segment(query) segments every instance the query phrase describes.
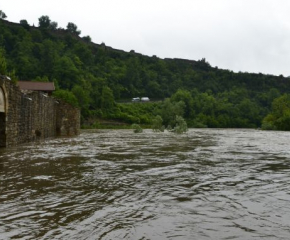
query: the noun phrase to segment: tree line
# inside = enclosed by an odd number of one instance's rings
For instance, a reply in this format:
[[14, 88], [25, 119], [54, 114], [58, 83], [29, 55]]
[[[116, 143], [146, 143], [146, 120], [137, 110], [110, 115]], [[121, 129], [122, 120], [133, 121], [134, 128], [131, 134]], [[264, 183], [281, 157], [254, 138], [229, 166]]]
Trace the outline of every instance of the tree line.
[[[81, 109], [83, 123], [90, 122], [89, 119], [113, 119], [127, 123], [150, 124], [156, 115], [161, 116], [165, 125], [171, 125], [178, 115], [186, 119], [189, 127], [227, 127], [254, 128], [261, 127], [275, 129], [281, 129], [281, 125], [274, 123], [279, 119], [277, 99], [284, 96], [290, 88], [290, 79], [281, 75], [277, 76], [242, 72], [236, 73], [232, 71], [213, 67], [204, 59], [193, 61], [178, 59], [161, 59], [156, 56], [149, 57], [132, 51], [128, 52], [113, 49], [104, 43], [98, 44], [92, 43], [90, 36], [80, 37], [81, 32], [75, 23], [68, 23], [66, 29], [58, 28], [58, 24], [47, 16], [40, 16], [38, 26], [30, 26], [26, 20], [21, 20], [18, 24], [5, 21], [6, 15], [2, 10], [0, 16], [0, 73], [12, 75], [14, 79], [36, 81], [50, 81], [55, 83], [57, 91], [53, 94], [57, 97], [62, 98]], [[156, 103], [148, 103], [120, 104], [115, 101], [143, 96], [164, 100]], [[287, 96], [283, 101], [290, 101]], [[284, 119], [289, 116], [285, 113]], [[285, 125], [282, 129], [288, 129]]]

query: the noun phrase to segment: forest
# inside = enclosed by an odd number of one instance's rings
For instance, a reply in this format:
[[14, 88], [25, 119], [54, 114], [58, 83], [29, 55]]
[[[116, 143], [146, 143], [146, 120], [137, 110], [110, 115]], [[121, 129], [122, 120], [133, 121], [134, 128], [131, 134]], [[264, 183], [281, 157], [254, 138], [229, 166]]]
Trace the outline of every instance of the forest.
[[[229, 128], [258, 128], [278, 130], [290, 130], [290, 98], [288, 94], [290, 87], [290, 78], [282, 76], [267, 75], [260, 73], [235, 72], [211, 66], [204, 58], [199, 60], [173, 59], [162, 59], [156, 56], [149, 57], [133, 51], [127, 52], [109, 47], [105, 43], [97, 44], [92, 42], [90, 36], [80, 37], [81, 32], [75, 24], [70, 22], [65, 29], [59, 28], [57, 22], [50, 20], [49, 16], [40, 16], [38, 26], [31, 26], [26, 20], [22, 20], [18, 23], [13, 23], [6, 20], [7, 16], [1, 10], [0, 19], [0, 73], [8, 75], [15, 81], [21, 80], [32, 81], [50, 81], [55, 83], [56, 89], [54, 96], [65, 100], [81, 109], [83, 127], [101, 127], [102, 122], [150, 125], [156, 116], [161, 116], [164, 126], [173, 125], [177, 116], [182, 116], [190, 127]], [[138, 102], [130, 102], [133, 97], [148, 97], [152, 100], [146, 103]]]

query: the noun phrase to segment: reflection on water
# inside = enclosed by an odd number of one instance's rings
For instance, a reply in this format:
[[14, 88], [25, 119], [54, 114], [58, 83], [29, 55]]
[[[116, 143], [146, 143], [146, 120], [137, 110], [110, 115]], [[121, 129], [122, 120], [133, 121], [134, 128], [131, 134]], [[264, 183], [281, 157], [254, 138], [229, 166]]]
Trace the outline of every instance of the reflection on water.
[[0, 239], [159, 239], [290, 239], [290, 150], [289, 145], [290, 132], [266, 132], [250, 130], [191, 130], [186, 135], [175, 135], [167, 133], [154, 133], [148, 130], [141, 134], [133, 134], [131, 130], [89, 131], [83, 132], [79, 137], [59, 139], [7, 149], [0, 149]]

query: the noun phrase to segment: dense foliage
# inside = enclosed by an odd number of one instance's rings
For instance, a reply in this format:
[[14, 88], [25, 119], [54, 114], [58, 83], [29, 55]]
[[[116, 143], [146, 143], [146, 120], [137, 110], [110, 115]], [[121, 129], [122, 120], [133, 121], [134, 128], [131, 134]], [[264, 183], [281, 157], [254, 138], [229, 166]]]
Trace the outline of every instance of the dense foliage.
[[143, 131], [142, 127], [138, 124], [132, 124], [132, 126], [131, 126], [133, 130], [134, 133], [142, 133]]
[[[202, 127], [261, 127], [262, 120], [270, 111], [273, 100], [285, 93], [290, 87], [290, 79], [282, 76], [277, 76], [247, 73], [238, 73], [213, 67], [204, 59], [193, 61], [178, 59], [161, 59], [155, 56], [150, 57], [139, 54], [133, 51], [125, 52], [108, 47], [103, 43], [99, 45], [92, 43], [90, 36], [80, 37], [81, 32], [74, 23], [68, 23], [67, 29], [58, 28], [57, 23], [50, 20], [48, 16], [40, 16], [38, 27], [30, 26], [26, 20], [21, 20], [20, 24], [12, 23], [0, 18], [0, 69], [5, 69], [5, 73], [13, 73], [20, 80], [39, 80], [52, 81], [59, 87], [54, 96], [65, 98], [74, 105], [80, 107], [82, 112], [82, 121], [93, 118], [113, 119], [129, 123], [149, 124], [155, 115], [161, 115], [164, 126], [171, 125], [175, 121], [176, 115], [184, 117], [187, 121], [189, 126]], [[117, 103], [128, 99], [145, 96], [157, 101], [150, 103]]]
[[272, 111], [265, 117], [263, 121], [262, 128], [266, 130], [279, 130], [290, 131], [290, 95], [288, 94], [284, 94], [284, 95], [280, 97], [275, 99], [272, 104]]

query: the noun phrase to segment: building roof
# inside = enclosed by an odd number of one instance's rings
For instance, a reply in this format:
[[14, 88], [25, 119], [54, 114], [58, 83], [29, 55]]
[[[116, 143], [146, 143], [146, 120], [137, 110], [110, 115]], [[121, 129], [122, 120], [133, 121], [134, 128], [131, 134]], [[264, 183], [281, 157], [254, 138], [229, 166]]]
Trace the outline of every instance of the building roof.
[[18, 85], [21, 90], [26, 90], [39, 91], [43, 91], [48, 92], [56, 90], [53, 82], [41, 82], [23, 81], [18, 81], [17, 85]]

